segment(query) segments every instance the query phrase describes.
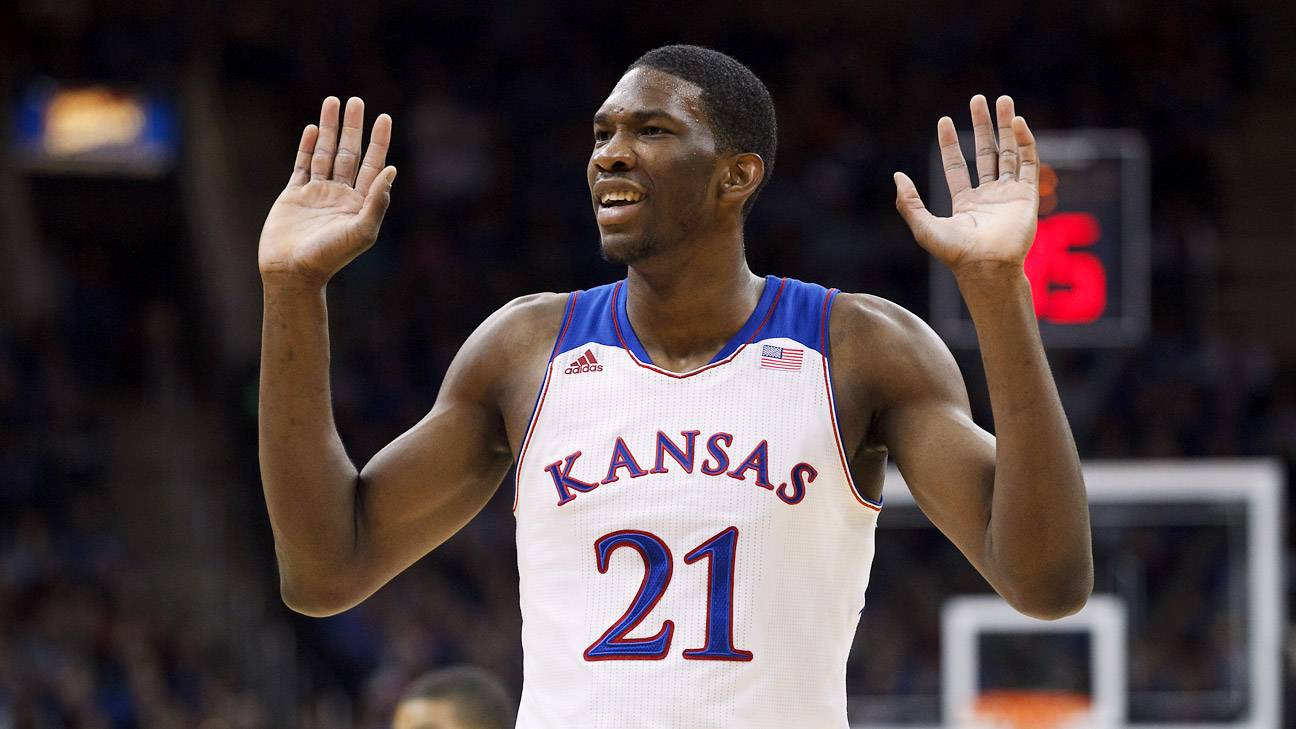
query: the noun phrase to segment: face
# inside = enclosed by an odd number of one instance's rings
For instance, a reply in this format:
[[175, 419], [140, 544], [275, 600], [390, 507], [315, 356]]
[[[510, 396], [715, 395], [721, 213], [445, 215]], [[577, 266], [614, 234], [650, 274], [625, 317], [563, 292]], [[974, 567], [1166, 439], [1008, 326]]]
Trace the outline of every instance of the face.
[[468, 725], [459, 720], [453, 703], [444, 699], [411, 699], [398, 704], [391, 729], [471, 729]]
[[715, 213], [716, 201], [711, 193], [718, 166], [715, 139], [702, 113], [701, 89], [694, 84], [650, 68], [640, 67], [625, 74], [594, 116], [594, 149], [586, 169], [604, 257], [611, 262], [629, 265], [682, 244], [706, 226]]

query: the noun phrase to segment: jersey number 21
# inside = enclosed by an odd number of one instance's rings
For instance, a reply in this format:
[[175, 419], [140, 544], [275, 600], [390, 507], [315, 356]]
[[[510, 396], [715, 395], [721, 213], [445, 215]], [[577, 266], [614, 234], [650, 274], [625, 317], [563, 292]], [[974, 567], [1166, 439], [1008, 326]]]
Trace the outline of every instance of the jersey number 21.
[[[624, 637], [640, 623], [662, 597], [670, 581], [673, 570], [673, 559], [666, 542], [651, 533], [635, 530], [621, 530], [600, 537], [594, 544], [600, 573], [607, 573], [611, 553], [622, 546], [636, 550], [644, 560], [645, 572], [638, 593], [624, 615], [584, 652], [585, 660], [655, 660], [664, 658], [668, 653], [675, 625], [667, 619], [655, 636], [643, 638]], [[682, 651], [684, 659], [750, 661], [754, 657], [751, 652], [734, 648], [732, 633], [732, 609], [737, 528], [731, 526], [692, 550], [684, 557], [687, 565], [707, 559], [708, 585], [706, 640], [704, 647]]]

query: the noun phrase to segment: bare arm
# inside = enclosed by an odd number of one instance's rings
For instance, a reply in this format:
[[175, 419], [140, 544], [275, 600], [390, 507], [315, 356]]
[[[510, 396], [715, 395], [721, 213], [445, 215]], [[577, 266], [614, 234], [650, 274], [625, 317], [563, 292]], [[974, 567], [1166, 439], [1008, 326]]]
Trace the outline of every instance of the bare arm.
[[337, 134], [338, 100], [325, 100], [319, 126], [305, 129], [294, 175], [268, 215], [258, 252], [265, 298], [259, 416], [259, 452], [264, 492], [274, 534], [284, 600], [293, 609], [312, 615], [334, 614], [361, 601], [393, 576], [452, 535], [487, 503], [512, 461], [503, 408], [515, 410], [521, 372], [540, 373], [531, 368], [550, 329], [556, 330], [562, 297], [552, 295], [515, 302], [487, 320], [465, 344], [450, 367], [432, 411], [421, 422], [384, 449], [359, 473], [347, 456], [333, 422], [329, 382], [329, 342], [324, 287], [331, 276], [373, 243], [387, 205], [394, 168], [383, 166], [392, 123], [384, 114], [376, 121], [363, 163], [359, 155], [364, 105], [356, 98], [348, 103], [339, 140]]
[[336, 613], [353, 606], [461, 528], [490, 500], [513, 460], [500, 403], [515, 386], [501, 370], [504, 365], [540, 375], [542, 365], [526, 366], [538, 336], [558, 323], [554, 307], [545, 300], [520, 299], [491, 316], [463, 346], [446, 375], [434, 407], [419, 423], [388, 445], [358, 472], [346, 455], [333, 422], [328, 380], [329, 345], [324, 290], [266, 285], [259, 427], [262, 482], [275, 539], [283, 599], [294, 610], [316, 616]]
[[1034, 236], [1038, 201], [1038, 163], [1033, 136], [1006, 96], [997, 102], [1000, 142], [997, 148], [986, 102], [980, 95], [971, 101], [980, 185], [972, 189], [951, 120], [942, 118], [937, 130], [955, 208], [952, 218], [936, 218], [926, 211], [910, 179], [897, 173], [898, 206], [919, 243], [953, 271], [976, 326], [989, 388], [997, 438], [988, 435], [972, 422], [962, 381], [947, 349], [926, 326], [905, 315], [891, 314], [888, 332], [911, 358], [883, 375], [878, 431], [925, 511], [1015, 608], [1036, 617], [1055, 618], [1080, 610], [1092, 589], [1093, 573], [1088, 508], [1078, 455], [1041, 344], [1023, 263]]

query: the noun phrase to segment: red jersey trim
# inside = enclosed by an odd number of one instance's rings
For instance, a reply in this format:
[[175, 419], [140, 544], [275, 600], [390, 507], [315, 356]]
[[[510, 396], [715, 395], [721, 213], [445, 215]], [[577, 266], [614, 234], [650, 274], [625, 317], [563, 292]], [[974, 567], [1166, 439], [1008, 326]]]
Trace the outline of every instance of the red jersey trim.
[[520, 494], [522, 467], [527, 450], [546, 397], [552, 378], [554, 359], [561, 350], [561, 344], [571, 324], [575, 308], [576, 301], [580, 292], [571, 293], [564, 317], [564, 321], [546, 366], [545, 376], [533, 412], [526, 429], [521, 449], [516, 462], [515, 472], [513, 512], [516, 513], [520, 498]]
[[869, 501], [861, 495], [854, 481], [845, 453], [844, 444], [841, 437], [837, 414], [837, 409], [831, 381], [831, 371], [829, 363], [828, 335], [829, 313], [833, 299], [838, 292], [835, 288], [829, 290], [824, 300], [821, 327], [821, 346], [825, 386], [829, 403], [831, 423], [835, 438], [834, 438], [849, 489], [857, 502], [870, 509], [881, 512], [882, 504]]

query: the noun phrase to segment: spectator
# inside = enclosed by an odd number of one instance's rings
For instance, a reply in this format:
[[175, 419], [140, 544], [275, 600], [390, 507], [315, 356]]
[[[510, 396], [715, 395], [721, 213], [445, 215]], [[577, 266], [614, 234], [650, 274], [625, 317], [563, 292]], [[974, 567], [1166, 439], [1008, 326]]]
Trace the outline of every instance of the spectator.
[[516, 714], [515, 702], [509, 697], [500, 679], [483, 669], [467, 666], [457, 666], [428, 673], [416, 680], [405, 693], [396, 709], [392, 729], [511, 729], [514, 725]]

